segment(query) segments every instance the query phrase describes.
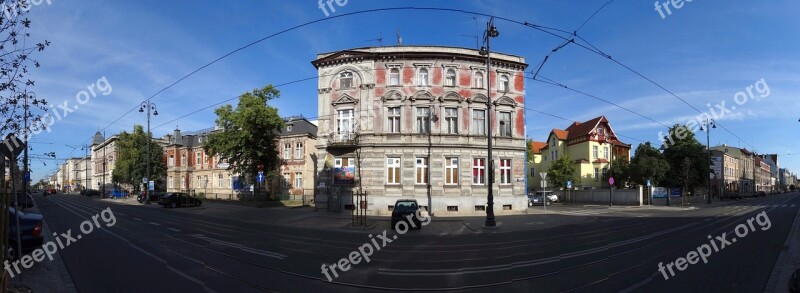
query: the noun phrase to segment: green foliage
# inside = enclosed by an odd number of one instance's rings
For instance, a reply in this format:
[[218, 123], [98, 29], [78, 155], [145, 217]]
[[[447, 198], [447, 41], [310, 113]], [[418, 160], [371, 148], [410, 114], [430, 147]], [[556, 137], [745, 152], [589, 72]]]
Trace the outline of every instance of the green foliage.
[[547, 172], [547, 179], [551, 186], [556, 187], [566, 187], [566, 182], [572, 180], [570, 181], [574, 181], [575, 177], [575, 173], [577, 172], [577, 167], [575, 163], [569, 156], [565, 154], [551, 164], [551, 165]]
[[116, 184], [129, 184], [134, 186], [134, 190], [138, 190], [144, 176], [146, 178], [148, 152], [147, 151], [148, 145], [150, 149], [150, 180], [154, 180], [158, 186], [162, 185], [166, 174], [166, 166], [163, 157], [164, 157], [163, 150], [157, 143], [151, 140], [148, 144], [148, 138], [152, 136], [147, 135], [141, 125], [135, 125], [132, 133], [122, 132], [119, 136], [116, 145], [116, 149], [118, 157], [112, 175], [112, 182]]
[[532, 147], [532, 144], [533, 140], [529, 139], [527, 139], [526, 142], [526, 158], [528, 162], [533, 162], [534, 155]]
[[631, 182], [637, 184], [646, 186], [647, 179], [651, 179], [651, 186], [656, 186], [664, 180], [670, 169], [670, 165], [667, 161], [662, 153], [648, 142], [639, 145], [635, 151], [634, 157], [631, 160], [629, 171]]
[[608, 171], [603, 178], [604, 182], [607, 182], [610, 176], [613, 176], [615, 180], [615, 186], [618, 188], [625, 188], [631, 180], [630, 165], [627, 158], [621, 157], [617, 157], [612, 161], [611, 166]]
[[278, 114], [278, 109], [267, 105], [268, 101], [280, 97], [280, 92], [271, 85], [267, 85], [261, 89], [256, 89], [240, 96], [238, 104], [235, 109], [230, 105], [225, 105], [215, 110], [217, 115], [216, 124], [225, 130], [212, 133], [204, 147], [205, 151], [211, 156], [219, 155], [220, 157], [227, 158], [232, 167], [233, 172], [241, 174], [256, 174], [258, 164], [263, 164], [265, 171], [277, 170], [280, 164], [277, 143], [277, 137], [280, 130], [285, 124]]
[[670, 167], [667, 177], [666, 183], [673, 185], [678, 185], [684, 187], [684, 190], [698, 187], [702, 187], [708, 184], [711, 160], [709, 155], [704, 146], [696, 140], [695, 135], [687, 127], [675, 124], [669, 131], [674, 139], [674, 143], [662, 146], [664, 156]]

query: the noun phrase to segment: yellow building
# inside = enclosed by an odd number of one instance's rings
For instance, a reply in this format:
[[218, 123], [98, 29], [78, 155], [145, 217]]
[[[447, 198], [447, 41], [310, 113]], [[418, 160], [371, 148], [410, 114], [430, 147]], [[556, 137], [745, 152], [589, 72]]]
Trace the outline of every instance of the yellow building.
[[533, 156], [527, 159], [531, 165], [528, 181], [528, 192], [541, 189], [541, 181], [540, 172], [547, 172], [552, 162], [566, 154], [577, 164], [575, 180], [572, 184], [573, 188], [584, 189], [594, 189], [608, 186], [607, 182], [603, 179], [613, 159], [621, 157], [629, 160], [631, 145], [620, 142], [605, 116], [601, 116], [582, 123], [576, 121], [564, 130], [554, 128], [550, 133], [546, 142], [532, 142]]

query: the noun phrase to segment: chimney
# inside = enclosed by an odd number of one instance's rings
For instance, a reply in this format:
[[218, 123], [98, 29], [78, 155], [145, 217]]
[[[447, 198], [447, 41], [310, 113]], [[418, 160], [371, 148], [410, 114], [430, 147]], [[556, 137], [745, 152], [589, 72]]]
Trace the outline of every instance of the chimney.
[[177, 127], [174, 131], [173, 135], [174, 139], [174, 143], [176, 143], [177, 144], [182, 137], [181, 134], [180, 130]]

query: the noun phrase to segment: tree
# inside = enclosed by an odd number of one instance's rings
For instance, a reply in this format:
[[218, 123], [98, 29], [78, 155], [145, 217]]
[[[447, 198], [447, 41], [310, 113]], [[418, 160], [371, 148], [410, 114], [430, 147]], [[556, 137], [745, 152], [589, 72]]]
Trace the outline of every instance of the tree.
[[574, 181], [575, 175], [577, 169], [575, 163], [569, 156], [565, 154], [558, 159], [554, 161], [550, 167], [547, 172], [547, 179], [550, 184], [554, 187], [561, 187], [566, 188], [566, 181]]
[[112, 181], [116, 184], [128, 184], [133, 186], [134, 190], [138, 190], [143, 178], [147, 176], [147, 155], [148, 139], [150, 139], [149, 145], [150, 149], [150, 176], [149, 180], [153, 180], [159, 188], [163, 186], [165, 180], [166, 172], [163, 149], [147, 135], [141, 125], [135, 125], [132, 133], [122, 132], [119, 136], [116, 146], [116, 150], [119, 157], [112, 172]]
[[615, 184], [614, 185], [618, 188], [625, 188], [631, 180], [630, 179], [630, 165], [627, 158], [621, 157], [616, 157], [612, 162], [608, 172], [604, 176], [604, 181], [608, 181], [609, 177], [613, 176], [615, 180]]
[[658, 186], [667, 175], [670, 169], [670, 165], [659, 150], [652, 146], [649, 141], [638, 146], [631, 161], [629, 170], [631, 182], [641, 185], [646, 185], [648, 179], [651, 181], [651, 186]]
[[529, 162], [533, 162], [534, 155], [533, 146], [532, 147], [533, 140], [529, 139], [527, 139], [526, 142], [526, 158], [528, 161]]
[[278, 114], [278, 109], [267, 104], [268, 101], [280, 97], [280, 92], [271, 85], [242, 94], [235, 109], [230, 105], [225, 105], [215, 110], [217, 115], [216, 124], [224, 130], [212, 133], [204, 147], [209, 156], [219, 156], [227, 159], [235, 173], [253, 175], [257, 172], [257, 166], [263, 164], [269, 178], [275, 175], [274, 170], [278, 170], [281, 163], [278, 152], [277, 140], [280, 129], [284, 127], [284, 122]]
[[667, 147], [662, 146], [664, 156], [670, 166], [665, 182], [674, 185], [679, 185], [684, 187], [684, 194], [687, 190], [693, 190], [697, 187], [702, 187], [708, 184], [711, 160], [709, 155], [704, 146], [696, 140], [694, 133], [689, 130], [689, 127], [676, 124], [670, 128], [669, 132], [675, 139], [674, 143]]

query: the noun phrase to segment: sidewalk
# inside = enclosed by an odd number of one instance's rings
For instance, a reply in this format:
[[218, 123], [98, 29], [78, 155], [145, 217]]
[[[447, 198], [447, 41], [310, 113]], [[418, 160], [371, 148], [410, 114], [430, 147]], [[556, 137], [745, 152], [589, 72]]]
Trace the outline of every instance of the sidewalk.
[[781, 252], [773, 268], [772, 272], [765, 288], [764, 292], [788, 292], [788, 286], [791, 276], [795, 270], [800, 269], [800, 212], [795, 217], [792, 228], [791, 229], [784, 244], [784, 248]]
[[[22, 286], [30, 288], [34, 292], [58, 292], [69, 293], [78, 292], [59, 252], [53, 255], [53, 261], [44, 261], [35, 263], [30, 269], [25, 269], [21, 268], [22, 273], [9, 280], [9, 287], [12, 288], [18, 286]], [[44, 236], [44, 243], [54, 240], [46, 219], [43, 220], [43, 227], [42, 232]], [[40, 214], [39, 205], [40, 203], [35, 200], [35, 206], [26, 210], [25, 212]]]

